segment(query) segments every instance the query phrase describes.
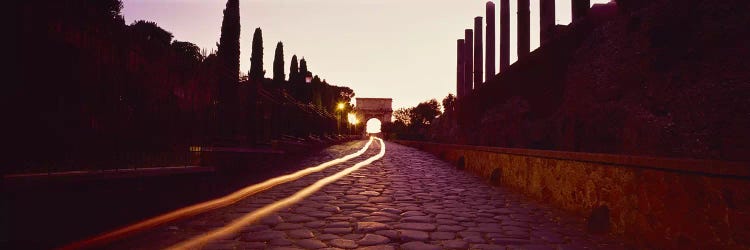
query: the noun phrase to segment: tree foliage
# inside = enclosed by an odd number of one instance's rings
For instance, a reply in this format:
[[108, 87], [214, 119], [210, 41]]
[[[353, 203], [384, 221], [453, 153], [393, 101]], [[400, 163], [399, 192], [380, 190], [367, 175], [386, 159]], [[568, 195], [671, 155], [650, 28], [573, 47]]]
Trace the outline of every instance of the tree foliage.
[[442, 102], [444, 111], [445, 112], [453, 111], [455, 108], [456, 98], [454, 95], [450, 94], [448, 94], [443, 100]]
[[265, 75], [265, 71], [263, 67], [263, 44], [262, 31], [260, 28], [256, 28], [254, 34], [252, 42], [251, 63], [249, 75], [250, 79], [255, 81], [262, 80]]
[[130, 25], [130, 28], [135, 32], [139, 33], [148, 40], [152, 40], [157, 42], [163, 44], [167, 45], [171, 43], [173, 37], [172, 33], [165, 30], [160, 27], [154, 22], [150, 21], [139, 20]]
[[275, 54], [273, 65], [273, 77], [274, 81], [278, 82], [282, 82], [285, 80], [284, 65], [284, 59], [283, 44], [280, 40], [277, 44]]
[[307, 66], [307, 62], [304, 57], [300, 60], [299, 73], [299, 75], [303, 80], [306, 76], [307, 78], [308, 73], [310, 73]]
[[421, 128], [425, 128], [430, 125], [432, 121], [438, 116], [442, 114], [440, 109], [440, 105], [436, 99], [432, 99], [427, 101], [426, 101], [419, 104], [410, 111], [410, 117], [411, 125]]
[[203, 60], [203, 56], [201, 53], [201, 48], [196, 45], [190, 42], [180, 41], [175, 40], [172, 44], [172, 47], [177, 54], [179, 56], [185, 60], [192, 62], [200, 62]]
[[413, 110], [413, 106], [412, 108], [400, 108], [396, 110], [393, 112], [393, 116], [396, 122], [399, 122], [407, 126], [411, 124], [411, 111]]
[[228, 0], [225, 9], [221, 29], [220, 41], [218, 47], [217, 56], [219, 60], [221, 73], [223, 81], [222, 85], [235, 85], [239, 74], [240, 56], [240, 23], [239, 0]]
[[395, 120], [393, 123], [388, 123], [384, 126], [383, 130], [389, 137], [394, 138], [409, 139], [420, 140], [426, 138], [427, 129], [434, 119], [441, 115], [440, 105], [436, 99], [432, 99], [421, 103], [414, 107], [404, 108], [399, 108], [392, 113]]
[[296, 55], [293, 55], [292, 60], [291, 58], [289, 77], [289, 82], [294, 83], [295, 83], [298, 81], [299, 77], [299, 69], [298, 60]]

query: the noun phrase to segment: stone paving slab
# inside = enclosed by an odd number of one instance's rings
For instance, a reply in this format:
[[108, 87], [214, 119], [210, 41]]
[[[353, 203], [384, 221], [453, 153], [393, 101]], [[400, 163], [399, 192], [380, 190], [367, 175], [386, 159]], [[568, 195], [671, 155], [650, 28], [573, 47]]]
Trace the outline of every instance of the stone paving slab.
[[[503, 188], [490, 186], [478, 177], [457, 169], [451, 165], [427, 153], [397, 144], [387, 143], [386, 157], [339, 180], [300, 202], [246, 227], [239, 232], [204, 246], [204, 249], [507, 249], [620, 249], [624, 246], [616, 239], [606, 235], [592, 235], [585, 233], [583, 219], [537, 203]], [[367, 153], [345, 164], [272, 189], [239, 202], [233, 206], [218, 210], [146, 233], [141, 237], [124, 241], [121, 247], [147, 249], [165, 247], [205, 231], [222, 226], [236, 217], [291, 194], [320, 178], [376, 154], [377, 142]]]

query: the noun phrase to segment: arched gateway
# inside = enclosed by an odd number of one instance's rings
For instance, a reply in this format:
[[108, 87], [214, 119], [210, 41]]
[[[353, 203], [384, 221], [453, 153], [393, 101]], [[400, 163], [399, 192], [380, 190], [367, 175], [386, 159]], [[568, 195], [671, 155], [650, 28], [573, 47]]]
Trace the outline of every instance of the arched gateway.
[[363, 121], [367, 121], [373, 118], [379, 119], [382, 123], [387, 123], [391, 122], [393, 110], [392, 109], [392, 98], [356, 98], [356, 107], [355, 109], [358, 120]]

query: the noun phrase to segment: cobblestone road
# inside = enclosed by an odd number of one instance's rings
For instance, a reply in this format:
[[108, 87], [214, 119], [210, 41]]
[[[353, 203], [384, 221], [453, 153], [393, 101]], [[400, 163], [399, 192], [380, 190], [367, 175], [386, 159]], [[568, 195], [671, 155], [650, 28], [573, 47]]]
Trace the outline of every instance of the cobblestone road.
[[[619, 249], [623, 246], [610, 236], [592, 235], [585, 233], [582, 219], [534, 202], [503, 188], [490, 186], [478, 177], [457, 169], [451, 165], [425, 152], [387, 142], [385, 157], [325, 187], [299, 203], [247, 226], [240, 231], [206, 245], [202, 249], [316, 249], [320, 248], [341, 249], [585, 249]], [[179, 222], [170, 224], [113, 244], [112, 248], [135, 249], [155, 249], [167, 247], [224, 225], [238, 217], [292, 194], [322, 178], [376, 154], [380, 145], [375, 141], [366, 153], [347, 162], [313, 174], [291, 183], [284, 184], [248, 198], [228, 207], [216, 210]], [[363, 141], [335, 146], [329, 152], [333, 155], [345, 155], [365, 145]]]

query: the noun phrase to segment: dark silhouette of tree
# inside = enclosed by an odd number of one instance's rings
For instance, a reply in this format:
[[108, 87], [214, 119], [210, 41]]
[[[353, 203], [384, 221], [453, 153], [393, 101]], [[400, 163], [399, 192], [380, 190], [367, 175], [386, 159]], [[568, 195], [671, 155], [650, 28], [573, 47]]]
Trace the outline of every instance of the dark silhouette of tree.
[[123, 7], [122, 0], [98, 0], [96, 1], [86, 1], [88, 5], [98, 10], [102, 10], [101, 14], [105, 15], [106, 17], [114, 19], [119, 17]]
[[306, 59], [305, 61], [304, 56], [300, 61], [299, 76], [304, 80], [309, 75], [309, 71], [308, 69]]
[[[15, 118], [6, 122], [14, 133], [8, 139], [15, 149], [10, 160], [15, 172], [36, 165], [63, 164], [58, 170], [86, 165], [109, 166], [119, 160], [109, 157], [116, 152], [158, 152], [181, 150], [185, 145], [200, 144], [232, 145], [262, 143], [285, 134], [297, 136], [334, 132], [335, 118], [332, 113], [298, 104], [311, 102], [310, 94], [302, 98], [287, 95], [281, 84], [270, 84], [271, 80], [263, 79], [263, 96], [239, 83], [240, 35], [239, 0], [227, 0], [217, 53], [203, 50], [191, 42], [174, 41], [171, 33], [148, 21], [138, 21], [126, 26], [120, 14], [122, 3], [116, 0], [35, 0], [15, 2], [23, 12], [16, 16], [18, 20], [18, 58], [19, 75], [28, 76], [11, 88], [12, 96], [6, 101], [14, 106], [7, 116]], [[316, 83], [323, 93], [318, 103], [332, 103], [337, 95], [332, 94], [338, 86], [330, 86], [318, 77]], [[38, 74], [39, 62], [56, 66], [48, 69], [48, 74]], [[295, 61], [295, 74], [299, 77], [299, 64]], [[302, 88], [313, 84], [294, 84]]]
[[170, 44], [173, 37], [171, 33], [165, 30], [158, 26], [155, 22], [139, 20], [130, 25], [130, 26], [133, 31], [140, 34], [148, 40], [153, 41], [163, 44]]
[[187, 60], [199, 62], [203, 60], [203, 56], [201, 53], [201, 48], [196, 45], [190, 42], [179, 41], [175, 40], [172, 44], [172, 47], [177, 54], [179, 56], [185, 60]]
[[323, 108], [323, 98], [322, 93], [325, 86], [323, 84], [321, 80], [318, 75], [315, 75], [312, 80], [310, 84], [312, 88], [312, 103], [316, 106], [322, 108]]
[[284, 61], [283, 44], [282, 42], [278, 42], [276, 48], [274, 60], [273, 65], [273, 73], [274, 71], [273, 77], [274, 81], [278, 82], [282, 82], [285, 80], [284, 65]]
[[442, 102], [443, 106], [445, 112], [452, 111], [454, 110], [455, 106], [456, 98], [454, 95], [450, 94], [444, 98]]
[[262, 31], [260, 28], [256, 28], [254, 34], [252, 42], [251, 62], [250, 71], [248, 75], [250, 79], [256, 81], [264, 79], [265, 72], [263, 68], [263, 46]]
[[225, 135], [231, 135], [234, 131], [234, 125], [235, 110], [237, 106], [238, 96], [237, 90], [240, 60], [240, 45], [239, 41], [241, 28], [240, 23], [239, 0], [228, 0], [226, 6], [222, 23], [220, 41], [218, 45], [218, 49], [217, 56], [219, 60], [219, 82], [218, 86], [219, 104], [219, 113]]
[[[223, 75], [231, 76], [234, 82], [236, 79], [239, 72], [239, 67], [240, 43], [239, 43], [241, 27], [240, 26], [239, 0], [228, 0], [224, 12], [224, 17], [222, 23], [220, 40], [218, 47], [217, 56], [223, 65], [224, 69]], [[226, 83], [229, 84], [235, 84], [233, 83]]]
[[420, 128], [425, 128], [430, 125], [431, 121], [441, 114], [440, 105], [436, 99], [432, 99], [428, 101], [419, 104], [411, 110], [410, 115], [411, 126], [414, 126]]
[[289, 82], [291, 83], [295, 83], [298, 81], [299, 77], [299, 69], [298, 60], [296, 55], [293, 55], [292, 60], [291, 58], [289, 77]]

